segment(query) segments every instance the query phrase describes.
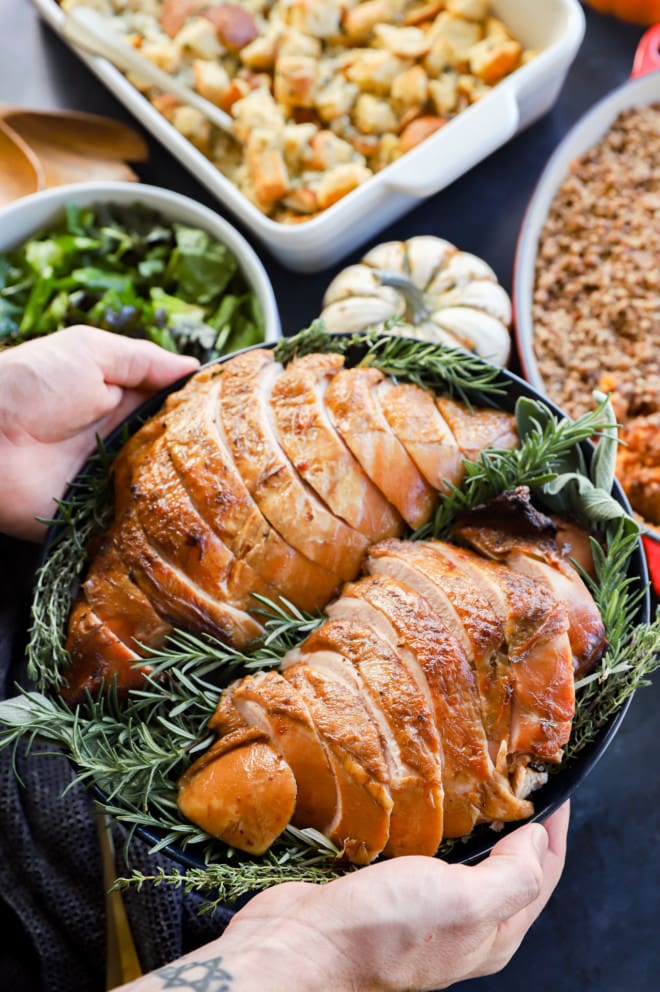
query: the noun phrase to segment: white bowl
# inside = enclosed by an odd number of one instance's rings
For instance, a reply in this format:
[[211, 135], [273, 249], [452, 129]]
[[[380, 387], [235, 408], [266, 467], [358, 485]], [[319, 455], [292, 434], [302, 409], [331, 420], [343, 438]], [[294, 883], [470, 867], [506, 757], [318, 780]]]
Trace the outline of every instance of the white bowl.
[[632, 107], [644, 107], [660, 100], [660, 71], [627, 81], [599, 102], [573, 126], [554, 152], [541, 176], [527, 208], [518, 239], [514, 266], [513, 297], [515, 335], [524, 376], [537, 391], [544, 393], [545, 389], [534, 350], [534, 325], [532, 313], [536, 261], [539, 239], [549, 212], [558, 190], [569, 173], [571, 163], [584, 154], [602, 139], [620, 113]]
[[[555, 101], [584, 34], [585, 19], [579, 2], [572, 0], [493, 0], [492, 9], [527, 49], [538, 50], [538, 56], [503, 80], [482, 100], [463, 111], [430, 138], [380, 172], [312, 220], [295, 225], [278, 224], [263, 214], [197, 149], [172, 126], [126, 78], [106, 60], [75, 49], [77, 54], [141, 123], [247, 226], [283, 264], [300, 271], [315, 271], [331, 265], [367, 241], [393, 221], [454, 181], [547, 111]], [[55, 31], [63, 35], [64, 14], [56, 0], [32, 0], [44, 18]]]
[[117, 204], [125, 206], [137, 203], [159, 212], [166, 221], [183, 223], [203, 229], [232, 251], [247, 282], [257, 295], [263, 311], [265, 340], [270, 341], [281, 338], [282, 334], [277, 306], [271, 283], [262, 263], [245, 238], [226, 221], [211, 210], [180, 194], [154, 186], [122, 182], [91, 182], [72, 184], [42, 191], [23, 198], [0, 210], [0, 252], [16, 248], [39, 231], [45, 229], [61, 220], [66, 204], [88, 206], [98, 203]]

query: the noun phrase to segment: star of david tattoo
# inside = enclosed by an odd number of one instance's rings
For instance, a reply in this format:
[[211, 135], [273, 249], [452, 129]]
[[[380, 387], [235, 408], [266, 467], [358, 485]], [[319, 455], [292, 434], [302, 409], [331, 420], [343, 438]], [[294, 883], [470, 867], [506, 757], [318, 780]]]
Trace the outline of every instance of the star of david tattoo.
[[231, 986], [232, 976], [222, 966], [222, 957], [203, 961], [194, 961], [178, 965], [168, 965], [161, 969], [157, 973], [164, 983], [162, 989], [179, 989], [188, 992], [231, 992]]

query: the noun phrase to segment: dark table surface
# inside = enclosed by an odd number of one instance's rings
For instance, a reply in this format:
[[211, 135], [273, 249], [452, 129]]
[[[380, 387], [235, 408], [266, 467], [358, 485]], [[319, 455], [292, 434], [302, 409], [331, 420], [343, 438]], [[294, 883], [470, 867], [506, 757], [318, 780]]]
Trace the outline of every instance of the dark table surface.
[[[558, 889], [511, 964], [499, 975], [461, 985], [485, 992], [588, 990], [596, 992], [654, 992], [659, 988], [660, 959], [658, 935], [660, 877], [658, 853], [659, 813], [657, 717], [658, 682], [637, 694], [619, 734], [595, 770], [575, 794], [566, 869]], [[426, 233], [442, 236], [488, 259], [504, 286], [510, 289], [515, 244], [524, 209], [547, 158], [574, 120], [628, 76], [641, 29], [588, 12], [586, 37], [558, 101], [549, 114], [448, 188], [383, 232], [380, 241]], [[0, 101], [35, 108], [59, 107], [91, 111], [130, 121], [129, 115], [60, 41], [39, 20], [28, 0], [0, 0]], [[33, 550], [12, 542], [0, 544], [0, 655], [11, 649], [11, 630], [21, 630], [31, 587]], [[317, 315], [325, 286], [338, 267], [312, 275], [295, 275], [277, 264], [255, 243], [272, 278], [285, 332], [294, 332]], [[185, 193], [223, 213], [223, 208], [158, 144], [148, 136], [150, 161], [139, 169], [142, 180]]]

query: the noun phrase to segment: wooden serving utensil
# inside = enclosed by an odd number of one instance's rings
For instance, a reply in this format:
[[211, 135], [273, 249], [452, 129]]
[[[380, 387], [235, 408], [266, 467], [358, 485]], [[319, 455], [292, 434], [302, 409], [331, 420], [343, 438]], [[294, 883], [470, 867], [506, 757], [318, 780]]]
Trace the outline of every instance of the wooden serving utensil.
[[5, 205], [20, 197], [33, 193], [45, 188], [46, 182], [43, 168], [38, 158], [25, 142], [13, 129], [0, 119], [0, 207]]
[[82, 6], [73, 8], [66, 14], [63, 26], [63, 34], [70, 43], [86, 52], [106, 58], [111, 64], [125, 72], [131, 72], [165, 93], [171, 93], [184, 103], [197, 109], [213, 124], [236, 140], [240, 140], [236, 133], [234, 119], [225, 112], [182, 82], [162, 70], [131, 46], [109, 26], [107, 21], [96, 10]]
[[46, 143], [50, 146], [58, 146], [81, 155], [109, 160], [144, 161], [148, 155], [148, 149], [142, 137], [129, 125], [98, 115], [74, 111], [38, 111], [15, 107], [0, 107], [0, 115], [13, 130], [21, 135], [28, 144]]
[[103, 880], [105, 893], [106, 935], [106, 989], [110, 990], [138, 978], [143, 974], [127, 916], [121, 893], [113, 888], [117, 877], [114, 846], [110, 829], [111, 823], [110, 817], [99, 807], [97, 811], [97, 828], [102, 858]]
[[39, 111], [0, 104], [0, 205], [42, 189], [82, 181], [100, 180], [109, 181], [137, 181], [138, 177], [125, 161], [144, 161], [148, 156], [148, 149], [142, 137], [128, 125], [101, 116], [73, 111]]

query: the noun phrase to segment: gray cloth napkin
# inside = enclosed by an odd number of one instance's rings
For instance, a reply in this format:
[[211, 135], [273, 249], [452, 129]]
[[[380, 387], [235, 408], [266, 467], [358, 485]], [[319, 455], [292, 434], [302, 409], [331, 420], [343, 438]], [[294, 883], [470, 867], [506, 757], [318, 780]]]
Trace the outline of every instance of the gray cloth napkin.
[[[98, 992], [105, 988], [105, 928], [102, 866], [92, 800], [85, 788], [76, 785], [63, 795], [75, 774], [65, 757], [40, 756], [38, 743], [28, 755], [24, 746], [0, 756], [0, 934], [0, 992]], [[202, 898], [167, 886], [146, 886], [139, 892], [131, 890], [123, 895], [143, 971], [150, 971], [219, 935], [231, 917], [231, 911], [222, 909], [211, 915], [198, 915]], [[25, 545], [0, 537], [0, 698], [14, 695], [16, 682], [24, 683], [23, 649], [28, 620], [27, 612], [36, 553]], [[130, 865], [149, 875], [159, 866], [169, 871], [176, 865], [161, 854], [151, 858], [146, 844], [134, 836], [129, 847]], [[119, 875], [128, 873], [123, 860], [124, 832], [118, 824], [113, 828]], [[17, 780], [12, 765], [14, 760], [23, 785]]]

